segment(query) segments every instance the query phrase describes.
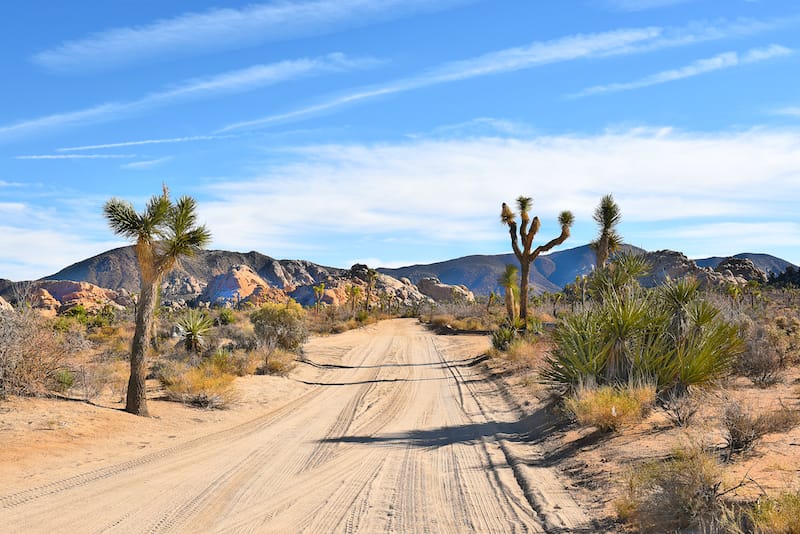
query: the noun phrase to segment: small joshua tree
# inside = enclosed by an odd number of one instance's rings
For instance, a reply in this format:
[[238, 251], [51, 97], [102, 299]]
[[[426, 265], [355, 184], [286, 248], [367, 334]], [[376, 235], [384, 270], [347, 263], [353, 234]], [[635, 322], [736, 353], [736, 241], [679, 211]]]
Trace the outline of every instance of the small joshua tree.
[[517, 224], [516, 215], [506, 203], [502, 203], [501, 214], [501, 221], [508, 226], [513, 251], [520, 264], [521, 273], [520, 288], [520, 311], [519, 316], [523, 324], [527, 324], [528, 310], [528, 288], [531, 265], [541, 252], [545, 252], [562, 243], [569, 237], [571, 227], [574, 221], [574, 215], [569, 211], [564, 211], [560, 213], [558, 220], [561, 227], [561, 232], [559, 236], [542, 245], [532, 249], [534, 238], [540, 228], [540, 222], [538, 217], [530, 218], [529, 211], [533, 202], [532, 198], [520, 196], [517, 200], [517, 206], [520, 213], [520, 225]]
[[324, 298], [325, 283], [320, 281], [320, 284], [313, 286], [312, 285], [315, 297], [315, 311], [318, 316], [319, 313], [320, 306], [323, 296]]
[[499, 277], [498, 281], [504, 289], [506, 311], [509, 322], [513, 325], [515, 321], [517, 314], [515, 298], [515, 294], [519, 291], [517, 280], [519, 271], [517, 267], [511, 264], [507, 264], [504, 273]]
[[617, 232], [615, 228], [619, 223], [621, 219], [621, 210], [614, 200], [611, 194], [603, 196], [600, 203], [593, 214], [593, 218], [599, 226], [600, 232], [596, 240], [590, 244], [596, 255], [596, 264], [598, 268], [604, 267], [611, 253], [619, 251], [623, 243], [621, 235]]

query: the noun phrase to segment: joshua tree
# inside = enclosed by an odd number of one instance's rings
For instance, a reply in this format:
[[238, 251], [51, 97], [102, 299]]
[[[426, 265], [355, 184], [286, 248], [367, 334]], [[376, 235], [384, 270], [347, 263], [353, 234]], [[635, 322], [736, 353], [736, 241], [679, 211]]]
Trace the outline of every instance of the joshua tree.
[[615, 228], [621, 219], [621, 212], [619, 207], [614, 200], [611, 194], [603, 196], [600, 203], [593, 214], [593, 218], [599, 226], [600, 233], [597, 239], [590, 244], [596, 255], [596, 264], [598, 268], [603, 267], [607, 262], [609, 255], [620, 250], [623, 243], [622, 238]]
[[318, 316], [319, 313], [320, 304], [324, 295], [325, 285], [324, 281], [319, 284], [313, 287], [312, 285], [315, 297], [315, 311]]
[[529, 211], [533, 202], [532, 198], [520, 196], [517, 200], [517, 206], [520, 212], [521, 223], [519, 227], [519, 235], [517, 235], [518, 227], [514, 213], [506, 203], [502, 203], [501, 216], [501, 221], [508, 226], [513, 250], [515, 255], [520, 263], [521, 270], [520, 293], [520, 318], [523, 324], [527, 324], [528, 308], [528, 291], [530, 268], [533, 262], [540, 253], [547, 251], [564, 242], [570, 236], [570, 228], [574, 221], [574, 215], [568, 211], [561, 212], [558, 219], [562, 231], [559, 236], [544, 244], [532, 249], [533, 240], [540, 227], [539, 217], [530, 218]]
[[374, 290], [379, 273], [374, 269], [367, 269], [367, 283], [365, 299], [364, 308], [365, 311], [368, 312], [370, 307], [372, 291]]
[[129, 202], [114, 198], [105, 203], [104, 213], [112, 230], [117, 234], [135, 241], [135, 250], [140, 271], [140, 294], [136, 312], [135, 329], [131, 351], [131, 372], [127, 390], [126, 411], [137, 415], [148, 416], [145, 385], [147, 344], [150, 339], [158, 289], [164, 275], [171, 271], [180, 257], [192, 254], [210, 241], [210, 233], [203, 224], [198, 226], [195, 210], [196, 204], [193, 198], [185, 196], [173, 203], [170, 199], [168, 189], [164, 186], [163, 195], [151, 197], [142, 213], [137, 213]]
[[514, 324], [517, 315], [516, 311], [515, 294], [518, 290], [517, 276], [519, 271], [517, 267], [511, 264], [507, 264], [504, 272], [498, 279], [499, 284], [504, 288], [506, 312], [510, 323]]
[[361, 294], [361, 287], [353, 284], [346, 286], [345, 292], [350, 302], [352, 316], [355, 317], [355, 311], [359, 298]]

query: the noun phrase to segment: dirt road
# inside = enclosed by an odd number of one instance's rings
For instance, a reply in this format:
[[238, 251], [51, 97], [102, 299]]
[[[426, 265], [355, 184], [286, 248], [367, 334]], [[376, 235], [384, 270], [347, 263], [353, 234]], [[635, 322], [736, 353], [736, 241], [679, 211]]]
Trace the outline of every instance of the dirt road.
[[312, 340], [305, 350], [309, 363], [301, 364], [293, 378], [311, 385], [299, 398], [245, 423], [115, 464], [109, 457], [108, 465], [26, 489], [0, 488], [0, 529], [6, 532], [364, 532], [432, 532], [453, 533], [574, 531], [585, 525], [585, 518], [551, 472], [518, 463], [516, 453], [528, 445], [517, 442], [519, 415], [505, 405], [491, 383], [482, 379], [472, 361], [486, 345], [486, 339], [474, 336], [434, 336], [413, 320], [393, 320], [345, 334]]

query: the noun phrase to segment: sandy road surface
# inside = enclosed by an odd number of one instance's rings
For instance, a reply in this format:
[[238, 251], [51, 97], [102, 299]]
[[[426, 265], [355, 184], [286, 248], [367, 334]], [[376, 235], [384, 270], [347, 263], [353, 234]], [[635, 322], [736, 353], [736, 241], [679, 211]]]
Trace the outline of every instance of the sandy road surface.
[[313, 386], [282, 407], [230, 428], [127, 460], [29, 488], [0, 488], [0, 530], [7, 532], [413, 532], [522, 532], [573, 531], [585, 520], [550, 472], [520, 467], [510, 451], [521, 444], [507, 440], [518, 418], [470, 363], [486, 340], [475, 336], [434, 336], [413, 320], [386, 321], [360, 331], [313, 340], [305, 350], [310, 364], [302, 364], [295, 378]]

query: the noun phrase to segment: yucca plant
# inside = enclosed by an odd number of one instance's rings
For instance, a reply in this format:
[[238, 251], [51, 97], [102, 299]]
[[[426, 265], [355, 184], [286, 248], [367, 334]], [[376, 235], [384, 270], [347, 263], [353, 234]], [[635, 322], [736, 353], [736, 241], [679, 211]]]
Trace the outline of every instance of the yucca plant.
[[189, 352], [200, 353], [204, 346], [206, 337], [213, 327], [214, 322], [205, 311], [194, 309], [188, 309], [184, 315], [177, 321], [177, 325], [180, 335], [183, 340], [185, 349]]

